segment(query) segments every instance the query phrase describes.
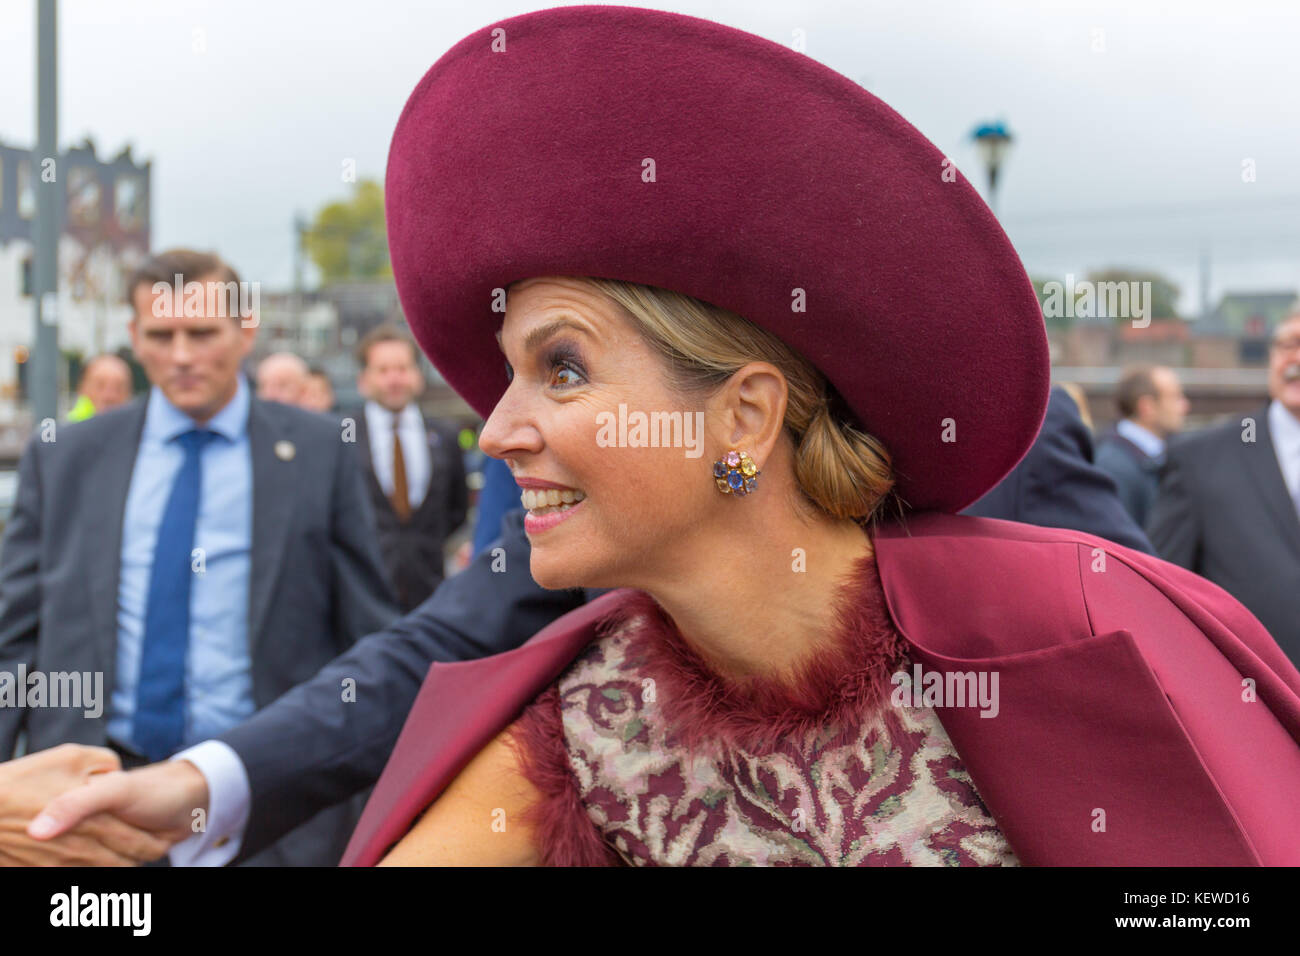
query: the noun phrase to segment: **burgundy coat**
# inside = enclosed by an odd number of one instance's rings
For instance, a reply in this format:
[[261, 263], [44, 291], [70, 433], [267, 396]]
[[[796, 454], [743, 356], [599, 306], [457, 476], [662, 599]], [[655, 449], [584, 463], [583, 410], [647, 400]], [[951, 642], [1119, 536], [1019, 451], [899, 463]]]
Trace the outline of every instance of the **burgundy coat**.
[[[1300, 865], [1300, 675], [1262, 626], [1228, 593], [1182, 568], [1084, 533], [932, 512], [880, 527], [875, 536], [876, 560], [889, 614], [924, 670], [998, 671], [1001, 711], [988, 719], [975, 707], [935, 708], [986, 805], [1022, 863], [1029, 865]], [[343, 858], [343, 865], [374, 865], [479, 750], [507, 726], [594, 639], [596, 622], [634, 592], [622, 590], [607, 594], [554, 622], [516, 650], [474, 661], [433, 665]]]

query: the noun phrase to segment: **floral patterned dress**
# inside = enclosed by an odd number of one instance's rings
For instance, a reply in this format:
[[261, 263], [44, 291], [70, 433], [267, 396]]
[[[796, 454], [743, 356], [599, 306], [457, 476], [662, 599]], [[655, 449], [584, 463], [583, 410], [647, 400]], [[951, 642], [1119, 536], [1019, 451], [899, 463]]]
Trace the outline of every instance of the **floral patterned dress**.
[[544, 865], [1016, 865], [1017, 859], [979, 795], [934, 710], [905, 704], [913, 698], [904, 674], [900, 703], [893, 703], [891, 675], [910, 669], [906, 643], [894, 628], [884, 604], [873, 558], [858, 562], [837, 606], [838, 632], [791, 683], [762, 678], [741, 682], [721, 677], [691, 648], [651, 597], [642, 594], [603, 623], [598, 637], [524, 712], [510, 730], [522, 771], [543, 797], [527, 814]]

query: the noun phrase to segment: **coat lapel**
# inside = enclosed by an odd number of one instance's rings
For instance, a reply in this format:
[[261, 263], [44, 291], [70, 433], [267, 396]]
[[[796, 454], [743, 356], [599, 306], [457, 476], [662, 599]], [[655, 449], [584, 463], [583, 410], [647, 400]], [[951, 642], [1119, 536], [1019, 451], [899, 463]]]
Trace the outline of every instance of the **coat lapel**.
[[254, 653], [260, 640], [271, 597], [277, 584], [288, 534], [292, 524], [296, 487], [301, 478], [301, 460], [295, 447], [293, 455], [283, 456], [276, 452], [277, 442], [287, 442], [292, 448], [294, 435], [291, 423], [274, 418], [266, 404], [254, 397], [250, 401], [248, 433], [252, 463], [252, 486], [253, 502], [248, 637], [250, 654]]
[[[935, 653], [908, 637], [915, 659], [925, 670], [943, 675], [998, 674], [999, 712], [988, 720], [975, 707], [933, 707], [983, 799], [1023, 865], [1136, 866], [1259, 865], [1259, 859], [1213, 782], [1130, 633], [1121, 631], [1010, 657], [958, 659]], [[1197, 820], [1197, 840], [1186, 840], [1188, 819]], [[1169, 794], [1178, 794], [1176, 812]]]
[[[1280, 664], [1279, 653], [1255, 620], [1235, 615], [1232, 599], [1181, 569], [1091, 536], [991, 520], [932, 515], [916, 518], [909, 538], [897, 526], [882, 528], [876, 539], [882, 584], [891, 615], [923, 668], [943, 675], [998, 674], [1001, 708], [989, 719], [974, 708], [934, 706], [978, 789], [1021, 861], [1028, 864], [1130, 865], [1255, 865], [1296, 859], [1300, 838], [1287, 814], [1273, 812], [1300, 799], [1300, 722], [1294, 669]], [[1258, 703], [1244, 704], [1242, 676], [1256, 682]], [[1273, 785], [1262, 794], [1260, 768], [1268, 766]], [[1084, 587], [1063, 585], [1071, 576]], [[1194, 819], [1196, 839], [1187, 838]]]
[[442, 436], [422, 417], [422, 433], [427, 451], [429, 463], [427, 482], [422, 492], [420, 504], [411, 517], [413, 522], [422, 517], [424, 512], [429, 511], [441, 506], [443, 502], [435, 502], [431, 490], [436, 484], [436, 471], [440, 466], [440, 458], [439, 447], [443, 440]]
[[595, 635], [595, 623], [637, 592], [624, 589], [606, 594], [550, 624], [521, 647], [491, 657], [452, 663], [432, 664], [380, 780], [373, 790], [340, 864], [344, 866], [374, 866], [409, 829], [414, 819], [446, 788], [470, 759], [517, 716], [520, 710], [563, 670]]
[[101, 416], [88, 427], [95, 428], [96, 446], [89, 457], [99, 464], [95, 480], [82, 482], [83, 503], [76, 513], [85, 517], [83, 541], [93, 544], [85, 550], [95, 642], [108, 687], [115, 679], [118, 598], [123, 527], [126, 503], [147, 411], [149, 392], [132, 401], [125, 414]]
[[1269, 406], [1265, 405], [1256, 417], [1256, 439], [1254, 443], [1242, 442], [1244, 469], [1251, 477], [1266, 509], [1270, 511], [1283, 538], [1289, 542], [1296, 554], [1300, 557], [1300, 517], [1283, 479], [1269, 425]]
[[381, 499], [387, 501], [385, 496], [374, 472], [372, 450], [364, 407], [353, 415], [357, 449], [367, 486], [376, 502]]

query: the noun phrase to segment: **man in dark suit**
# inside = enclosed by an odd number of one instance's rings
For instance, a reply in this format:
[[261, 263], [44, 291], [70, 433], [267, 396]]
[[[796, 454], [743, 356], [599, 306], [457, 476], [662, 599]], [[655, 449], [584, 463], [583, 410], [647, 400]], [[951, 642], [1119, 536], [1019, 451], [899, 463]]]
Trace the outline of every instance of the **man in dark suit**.
[[[199, 768], [181, 758], [117, 774], [104, 774], [59, 796], [47, 808], [54, 835], [103, 810], [126, 822], [160, 834], [182, 835], [195, 810], [204, 810], [212, 821], [197, 862], [219, 862], [209, 847], [221, 843], [242, 862], [319, 812], [368, 788], [379, 778], [430, 664], [473, 659], [515, 648], [552, 621], [578, 607], [601, 591], [547, 590], [536, 584], [529, 571], [530, 546], [523, 529], [524, 511], [512, 509], [503, 520], [501, 537], [465, 570], [446, 580], [422, 606], [386, 629], [366, 637], [308, 681], [209, 743], [225, 750], [228, 760]], [[342, 697], [339, 689], [349, 683], [356, 693]]]
[[1025, 457], [1002, 482], [963, 512], [969, 515], [1017, 521], [1048, 527], [1060, 527], [1083, 531], [1147, 553], [1155, 553], [1147, 537], [1123, 507], [1111, 478], [1093, 463], [1092, 437], [1072, 397], [1060, 386], [1053, 386], [1041, 431]]
[[468, 508], [468, 492], [462, 456], [454, 433], [442, 424], [425, 420], [416, 402], [425, 385], [418, 363], [418, 348], [412, 339], [393, 326], [380, 326], [368, 333], [358, 345], [359, 391], [367, 400], [362, 411], [344, 419], [345, 433], [353, 425], [357, 447], [366, 468], [367, 482], [377, 520], [380, 548], [402, 612], [408, 613], [426, 599], [444, 579], [444, 542], [464, 523]]
[[1149, 531], [1159, 556], [1200, 574], [1227, 590], [1257, 617], [1292, 661], [1300, 665], [1300, 376], [1300, 313], [1279, 324], [1272, 337], [1268, 382], [1271, 401], [1255, 413], [1186, 437], [1170, 446]]
[[[57, 835], [95, 813], [114, 813], [126, 822], [156, 832], [183, 825], [193, 810], [221, 804], [226, 825], [213, 839], [228, 838], [243, 860], [314, 813], [372, 785], [381, 773], [431, 663], [476, 659], [515, 648], [551, 622], [602, 592], [594, 590], [545, 590], [535, 583], [529, 571], [530, 546], [523, 529], [524, 510], [510, 507], [502, 519], [499, 538], [476, 554], [469, 567], [440, 586], [430, 599], [388, 629], [365, 638], [311, 679], [212, 743], [228, 748], [229, 764], [212, 772], [178, 761], [110, 775], [58, 797], [49, 806], [49, 834]], [[1112, 482], [1091, 465], [1091, 443], [1076, 406], [1065, 391], [1054, 388], [1044, 426], [1025, 461], [981, 502], [991, 516], [1079, 528], [1150, 552], [1150, 547], [1117, 500]], [[340, 702], [339, 685], [354, 680], [356, 693], [350, 702]]]
[[[105, 699], [96, 707], [37, 706], [0, 708], [0, 754], [10, 758], [21, 730], [32, 752], [68, 742], [112, 747], [128, 766], [167, 758], [191, 744], [185, 758], [204, 764], [203, 741], [235, 725], [314, 673], [361, 637], [389, 625], [397, 615], [374, 540], [374, 523], [359, 467], [333, 422], [324, 417], [255, 397], [239, 367], [256, 334], [256, 322], [235, 273], [216, 256], [177, 249], [152, 259], [131, 279], [131, 340], [153, 388], [128, 405], [32, 438], [22, 460], [16, 504], [0, 552], [0, 671], [101, 675]], [[337, 862], [358, 808], [344, 805], [311, 821], [250, 864], [326, 864]]]
[[1121, 502], [1139, 526], [1145, 526], [1155, 501], [1167, 440], [1182, 429], [1189, 407], [1175, 372], [1168, 367], [1144, 365], [1126, 369], [1118, 382], [1116, 400], [1122, 417], [1115, 426], [1102, 436], [1097, 445], [1096, 465], [1115, 480]]

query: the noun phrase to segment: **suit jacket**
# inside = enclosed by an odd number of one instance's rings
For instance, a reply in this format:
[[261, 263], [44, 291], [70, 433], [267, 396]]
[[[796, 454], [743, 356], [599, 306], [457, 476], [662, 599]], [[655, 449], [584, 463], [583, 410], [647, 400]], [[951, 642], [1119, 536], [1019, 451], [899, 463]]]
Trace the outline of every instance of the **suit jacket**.
[[1137, 445], [1112, 428], [1103, 437], [1098, 444], [1096, 458], [1097, 467], [1106, 472], [1115, 482], [1121, 502], [1137, 524], [1144, 527], [1149, 519], [1157, 494], [1160, 471], [1163, 465], [1163, 457], [1153, 458]]
[[1153, 555], [1154, 551], [1144, 532], [1121, 503], [1113, 479], [1094, 464], [1092, 438], [1073, 399], [1060, 386], [1053, 386], [1041, 431], [1025, 457], [1007, 477], [962, 514], [1080, 530]]
[[[218, 738], [233, 748], [246, 769], [251, 793], [250, 814], [236, 862], [247, 859], [314, 814], [371, 786], [380, 776], [432, 661], [451, 662], [496, 654], [516, 648], [558, 618], [582, 605], [594, 592], [542, 589], [529, 574], [530, 546], [523, 529], [524, 511], [516, 510], [504, 515], [500, 539], [413, 611], [385, 629], [364, 638], [314, 677]], [[355, 700], [343, 702], [339, 690], [343, 679], [355, 680]]]
[[375, 475], [367, 421], [363, 410], [358, 410], [350, 416], [356, 423], [356, 446], [364, 467], [367, 487], [375, 515], [383, 561], [396, 595], [401, 613], [408, 613], [430, 596], [444, 578], [444, 545], [448, 537], [465, 522], [468, 509], [468, 492], [462, 456], [455, 434], [451, 430], [424, 420], [430, 455], [430, 484], [419, 506], [406, 522], [401, 521]]
[[1183, 437], [1168, 447], [1157, 500], [1148, 530], [1160, 556], [1215, 582], [1243, 603], [1263, 624], [1294, 663], [1300, 661], [1300, 518], [1282, 477], [1269, 427], [1268, 405], [1253, 414], [1254, 441], [1243, 441], [1243, 419], [1237, 417], [1217, 427]]
[[[995, 670], [1000, 674], [1000, 714], [984, 719], [976, 708], [935, 708], [979, 791], [1021, 862], [1032, 865], [1300, 865], [1300, 829], [1294, 822], [1300, 794], [1300, 675], [1255, 619], [1228, 594], [1181, 568], [1090, 535], [987, 519], [924, 513], [877, 529], [876, 558], [890, 615], [921, 666], [941, 672]], [[482, 660], [434, 664], [344, 857], [344, 865], [371, 865], [379, 860], [477, 752], [498, 733], [593, 640], [599, 621], [632, 593], [623, 589], [603, 596], [551, 625], [519, 649]], [[1245, 678], [1253, 682], [1255, 701], [1242, 698]]]
[[[330, 419], [251, 396], [248, 424], [252, 466], [253, 509], [248, 624], [254, 701], [260, 708], [307, 679], [359, 638], [392, 622], [397, 612], [382, 569], [361, 472]], [[124, 509], [147, 406], [147, 396], [81, 423], [59, 426], [56, 442], [42, 442], [34, 435], [20, 463], [17, 498], [0, 553], [0, 670], [103, 671], [105, 698], [111, 693], [115, 677], [118, 583]], [[107, 714], [92, 720], [73, 707], [0, 710], [0, 757], [9, 758], [20, 730], [27, 729], [29, 751], [68, 742], [105, 745]], [[273, 450], [283, 440], [294, 444], [294, 455], [286, 461]], [[319, 862], [332, 862], [318, 850]]]

